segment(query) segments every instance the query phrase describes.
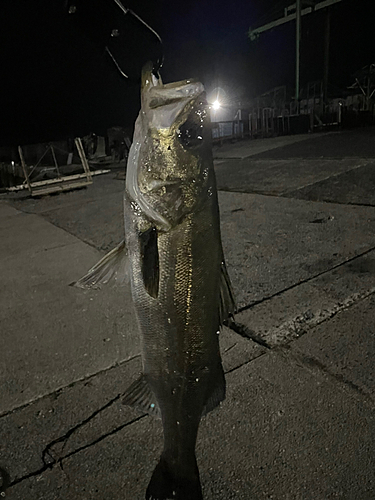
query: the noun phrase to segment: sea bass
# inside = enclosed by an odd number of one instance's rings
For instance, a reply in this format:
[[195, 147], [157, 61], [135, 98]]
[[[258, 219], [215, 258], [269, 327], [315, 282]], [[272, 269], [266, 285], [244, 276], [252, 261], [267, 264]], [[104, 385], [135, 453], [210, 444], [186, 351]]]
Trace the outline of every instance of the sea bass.
[[94, 286], [116, 276], [121, 279], [127, 272], [130, 276], [132, 294], [140, 332], [143, 373], [140, 379], [131, 385], [124, 397], [124, 403], [139, 407], [151, 414], [161, 417], [164, 435], [164, 448], [147, 489], [146, 500], [202, 500], [202, 493], [195, 453], [198, 428], [202, 416], [217, 406], [225, 397], [225, 381], [219, 349], [218, 335], [221, 324], [234, 312], [234, 301], [230, 281], [226, 270], [221, 242], [217, 193], [213, 166], [210, 125], [203, 84], [190, 80], [163, 85], [160, 78], [155, 78], [148, 64], [142, 74], [141, 108], [136, 124], [128, 161], [124, 199], [125, 241], [107, 255], [76, 284], [85, 287]]

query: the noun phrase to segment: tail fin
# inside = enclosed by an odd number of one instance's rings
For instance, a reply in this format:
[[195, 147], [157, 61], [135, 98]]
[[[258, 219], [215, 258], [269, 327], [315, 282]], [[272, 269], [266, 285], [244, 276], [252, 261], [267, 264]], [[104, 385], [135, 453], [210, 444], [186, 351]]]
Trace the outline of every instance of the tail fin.
[[162, 455], [159, 462], [154, 471], [146, 492], [146, 500], [203, 500], [198, 468], [197, 466], [194, 474], [187, 477], [184, 475], [179, 475], [174, 472], [167, 461]]

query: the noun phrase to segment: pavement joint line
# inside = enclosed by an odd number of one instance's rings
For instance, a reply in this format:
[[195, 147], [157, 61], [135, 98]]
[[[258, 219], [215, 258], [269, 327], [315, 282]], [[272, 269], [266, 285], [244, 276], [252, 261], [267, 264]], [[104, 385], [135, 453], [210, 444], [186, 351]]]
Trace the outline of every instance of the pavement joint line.
[[334, 173], [316, 181], [305, 184], [307, 185], [297, 187], [296, 189], [284, 191], [280, 193], [280, 196], [284, 196], [286, 193], [291, 192], [299, 191], [306, 188], [320, 183], [329, 180], [327, 179], [337, 178], [343, 175], [348, 173], [359, 169], [360, 168], [367, 166], [373, 162], [367, 162], [360, 164], [348, 169], [343, 172]]
[[[93, 242], [81, 238], [74, 233], [69, 231], [67, 228], [59, 226], [59, 225], [49, 220], [47, 215], [46, 215], [49, 211], [34, 213], [36, 212], [27, 212], [23, 210], [12, 205], [11, 206], [17, 210], [24, 215], [29, 215], [36, 216], [41, 218], [48, 223], [54, 226], [70, 235], [75, 237], [78, 241], [86, 244], [98, 251], [104, 255], [109, 250], [105, 249], [98, 248]], [[61, 210], [61, 206], [57, 209]], [[70, 244], [75, 244], [74, 242]], [[57, 246], [53, 248], [58, 248]]]
[[[104, 409], [108, 407], [120, 398], [121, 393], [97, 411], [95, 411], [92, 415], [74, 427], [62, 437], [51, 442], [45, 449], [42, 454], [43, 463], [45, 464], [42, 468], [18, 478], [7, 484], [7, 489], [16, 485], [23, 481], [39, 475], [54, 467], [59, 466], [63, 470], [63, 461], [80, 452], [95, 445], [120, 431], [126, 427], [135, 423], [148, 416], [147, 414], [143, 414], [128, 422], [102, 435], [97, 439], [74, 450], [67, 454], [56, 459], [52, 458], [52, 462], [46, 463], [46, 455], [53, 444], [67, 440], [74, 432], [87, 423]], [[323, 363], [313, 357], [307, 356], [298, 351], [292, 351], [289, 345], [284, 345], [272, 349], [273, 353], [283, 358], [296, 363], [313, 374], [322, 374], [334, 382], [344, 386], [367, 404], [370, 408], [375, 408], [375, 403], [370, 394], [362, 390], [360, 387], [339, 374], [332, 373]], [[235, 371], [250, 363], [256, 359], [268, 353], [263, 351], [257, 357], [245, 362], [240, 365], [225, 372], [226, 375]]]
[[283, 323], [278, 327], [270, 331], [270, 336], [273, 341], [272, 343], [268, 342], [270, 349], [276, 348], [283, 345], [287, 345], [299, 339], [309, 331], [321, 324], [331, 319], [335, 316], [375, 293], [375, 286], [364, 292], [360, 292], [354, 293], [341, 302], [340, 302], [329, 309], [320, 310], [317, 315], [312, 313], [308, 314], [304, 313], [289, 320]]
[[45, 220], [48, 223], [54, 226], [70, 235], [74, 237], [80, 242], [82, 242], [88, 245], [96, 250], [100, 252], [104, 255], [106, 251], [107, 250], [103, 250], [98, 247], [92, 242], [88, 240], [86, 240], [80, 237], [66, 228], [58, 225], [51, 221], [43, 214], [32, 214], [38, 216]]
[[361, 387], [349, 380], [341, 374], [332, 372], [326, 365], [314, 357], [306, 355], [297, 348], [296, 349], [288, 344], [278, 346], [271, 351], [276, 354], [275, 355], [293, 362], [315, 375], [323, 375], [336, 384], [339, 384], [341, 388], [344, 387], [363, 402], [371, 409], [375, 409], [375, 402], [371, 393], [364, 391]]
[[[60, 206], [43, 210], [39, 212], [35, 213], [36, 212], [31, 212], [23, 211], [22, 208], [16, 208], [19, 210], [25, 213], [29, 214], [42, 215], [61, 210], [63, 208], [73, 207], [77, 205], [82, 207], [82, 200], [77, 200], [77, 201], [69, 203], [63, 205], [63, 207]], [[85, 205], [92, 204], [97, 204], [97, 199], [93, 197], [93, 198], [89, 199], [85, 201]], [[113, 195], [113, 192], [105, 193], [104, 191], [103, 196], [109, 196]], [[119, 190], [120, 193], [124, 190]]]
[[[310, 203], [323, 203], [337, 205], [359, 207], [370, 207], [374, 208], [375, 206], [375, 205], [368, 203], [343, 202], [335, 200], [327, 200], [329, 199], [321, 200], [306, 200], [290, 196], [291, 193], [295, 192], [295, 190], [291, 191], [289, 191], [284, 193], [281, 195], [275, 195], [269, 194], [264, 196], [271, 196], [282, 197], [288, 199], [294, 199], [300, 201], [307, 201]], [[260, 193], [253, 193], [256, 194], [262, 194]], [[246, 193], [249, 194], [253, 194], [251, 193]]]
[[[340, 156], [328, 156], [310, 157], [294, 156], [289, 157], [279, 158], [255, 158], [255, 161], [272, 161], [277, 162], [275, 161], [286, 162], [292, 160], [301, 160], [305, 162], [322, 160], [320, 161], [339, 161], [350, 160], [357, 161], [361, 160], [370, 161], [374, 161], [375, 159], [373, 156], [348, 156], [344, 157]], [[263, 154], [262, 152], [258, 154]], [[238, 159], [240, 158], [235, 158]]]
[[[279, 193], [275, 193], [267, 192], [263, 190], [252, 190], [250, 191], [240, 190], [237, 188], [230, 188], [222, 187], [217, 189], [219, 193], [220, 192], [225, 192], [241, 194], [250, 194], [259, 195], [267, 197], [280, 197]], [[220, 209], [220, 204], [219, 207]]]
[[258, 335], [252, 330], [246, 326], [233, 320], [227, 322], [227, 327], [247, 340], [250, 339], [259, 345], [267, 349], [271, 349], [272, 348], [262, 337]]
[[307, 200], [291, 196], [296, 190], [296, 189], [284, 192], [282, 194], [278, 193], [267, 192], [263, 190], [240, 190], [237, 188], [232, 188], [222, 187], [218, 188], [218, 192], [234, 193], [238, 194], [251, 195], [262, 196], [267, 197], [292, 199], [298, 201], [312, 203], [317, 203], [321, 204], [323, 203], [336, 205], [353, 206], [375, 207], [375, 205], [365, 203], [343, 202], [335, 200], [315, 200], [311, 199]]
[[[100, 436], [96, 439], [72, 451], [65, 455], [54, 457], [53, 446], [59, 443], [64, 443], [62, 450], [63, 451], [66, 444], [71, 436], [82, 427], [90, 422], [94, 418], [121, 398], [124, 393], [120, 393], [103, 406], [96, 410], [88, 417], [70, 429], [62, 436], [53, 440], [46, 446], [42, 452], [42, 459], [44, 466], [37, 470], [15, 479], [7, 485], [7, 488], [13, 487], [23, 481], [39, 475], [54, 467], [59, 466], [63, 470], [63, 461], [78, 453], [95, 445], [120, 431], [126, 427], [135, 423], [148, 416], [149, 415], [145, 413], [118, 427]], [[265, 352], [261, 352], [254, 358], [238, 365], [225, 372], [226, 375], [235, 371], [265, 354]]]
[[80, 243], [80, 241], [74, 241], [76, 242], [65, 243], [67, 244], [56, 245], [52, 247], [44, 248], [41, 249], [34, 252], [33, 253], [34, 255], [48, 251], [66, 247], [76, 245]]
[[234, 313], [237, 314], [249, 310], [255, 306], [271, 300], [275, 297], [279, 296], [286, 292], [295, 288], [301, 285], [309, 282], [334, 270], [354, 261], [359, 258], [364, 256], [370, 253], [375, 250], [375, 247], [371, 247], [371, 248], [344, 261], [328, 269], [307, 278], [291, 285], [269, 296], [267, 296], [257, 300], [246, 306], [240, 308]]
[[267, 351], [262, 351], [264, 352], [259, 352], [259, 354], [244, 362], [224, 372], [225, 374], [226, 375], [227, 375], [234, 372], [243, 367], [249, 364], [259, 358], [267, 354]]
[[[50, 442], [45, 448], [42, 453], [42, 459], [44, 466], [35, 471], [29, 473], [21, 477], [15, 479], [7, 485], [7, 489], [16, 485], [23, 481], [42, 474], [53, 467], [60, 466], [63, 471], [63, 461], [78, 453], [95, 445], [107, 438], [119, 432], [126, 427], [138, 422], [148, 416], [148, 414], [143, 414], [120, 426], [100, 436], [96, 439], [76, 449], [65, 455], [60, 456], [56, 459], [51, 453], [52, 449], [55, 444], [64, 442], [63, 448], [70, 437], [83, 426], [90, 422], [96, 416], [121, 398], [122, 394], [121, 393], [97, 410], [96, 410], [88, 417], [78, 424], [73, 427], [62, 436]], [[246, 365], [265, 354], [264, 351], [257, 356], [225, 372], [225, 375], [233, 372]]]
[[[47, 214], [51, 212], [60, 211], [62, 207], [58, 205], [58, 207], [51, 208], [38, 212], [37, 215], [42, 215]], [[73, 207], [77, 205], [82, 207], [82, 200], [77, 200], [76, 202], [68, 203], [63, 205], [63, 208]], [[97, 203], [97, 201], [94, 197], [93, 199], [89, 199], [85, 201], [85, 205], [88, 205], [93, 203]], [[29, 213], [33, 214], [36, 212], [26, 212]]]
[[70, 235], [74, 237], [80, 242], [82, 242], [99, 252], [104, 256], [104, 255], [117, 246], [117, 244], [114, 245], [110, 248], [106, 248], [104, 249], [95, 245], [92, 241], [81, 238], [81, 237], [74, 233], [69, 231], [68, 229], [60, 226], [51, 221], [46, 217], [42, 214], [34, 214], [32, 215], [37, 215], [43, 218], [45, 221]]
[[[338, 314], [346, 310], [375, 293], [375, 286], [364, 292], [353, 294], [330, 310], [325, 310], [315, 321], [311, 321], [305, 314], [296, 317], [283, 324], [274, 331], [283, 333], [279, 336], [285, 341], [273, 344], [269, 343], [246, 326], [240, 323], [232, 322], [228, 327], [243, 337], [252, 340], [256, 343], [267, 349], [267, 351], [262, 352], [257, 356], [225, 372], [226, 374], [234, 371], [249, 363], [268, 352], [276, 352], [283, 349], [289, 349], [289, 346], [309, 331], [315, 328], [321, 324], [331, 319]], [[332, 374], [327, 367], [314, 358], [303, 356], [317, 366], [321, 366], [324, 372], [329, 374], [336, 379], [344, 383], [367, 397], [371, 395], [362, 390], [360, 387], [346, 379], [342, 376], [337, 374]], [[289, 335], [285, 334], [286, 329]]]
[[[345, 205], [352, 206], [360, 206], [371, 207], [375, 207], [375, 205], [368, 203], [360, 203], [349, 202], [345, 203]], [[340, 202], [337, 203], [341, 204]]]
[[97, 376], [107, 372], [111, 370], [121, 366], [141, 356], [138, 354], [121, 362], [117, 362], [112, 365], [87, 376], [78, 379], [51, 392], [37, 397], [19, 406], [6, 411], [0, 414], [0, 419], [9, 415], [16, 412], [21, 411], [25, 408], [41, 400], [52, 396], [59, 393], [68, 388], [71, 388], [80, 383], [85, 382]]

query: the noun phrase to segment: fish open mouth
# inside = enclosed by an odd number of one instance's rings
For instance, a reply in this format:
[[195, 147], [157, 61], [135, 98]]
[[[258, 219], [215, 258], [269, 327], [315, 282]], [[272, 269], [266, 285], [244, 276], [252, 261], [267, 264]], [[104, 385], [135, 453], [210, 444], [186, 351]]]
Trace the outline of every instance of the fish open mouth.
[[194, 79], [189, 79], [167, 84], [163, 84], [161, 78], [158, 79], [152, 74], [151, 67], [146, 65], [142, 74], [142, 88], [141, 93], [142, 109], [148, 116], [151, 129], [169, 129], [173, 124], [179, 114], [189, 102], [194, 100], [204, 92], [204, 88], [202, 84]]

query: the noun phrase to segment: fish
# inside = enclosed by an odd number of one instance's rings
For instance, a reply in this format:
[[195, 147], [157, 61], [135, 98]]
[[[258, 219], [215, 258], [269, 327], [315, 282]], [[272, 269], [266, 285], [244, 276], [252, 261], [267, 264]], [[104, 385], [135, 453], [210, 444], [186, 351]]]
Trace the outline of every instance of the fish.
[[145, 496], [146, 500], [202, 500], [203, 496], [195, 450], [199, 425], [202, 417], [215, 408], [225, 399], [225, 379], [219, 347], [218, 335], [221, 327], [235, 312], [234, 294], [226, 267], [221, 239], [218, 199], [213, 162], [209, 111], [203, 84], [193, 78], [163, 85], [160, 75], [154, 76], [150, 62], [142, 70], [141, 108], [135, 124], [134, 135], [128, 159], [124, 197], [124, 215], [125, 239], [75, 284], [81, 288], [96, 287], [113, 279], [121, 283], [130, 278], [132, 298], [139, 327], [142, 364], [142, 375], [124, 393], [123, 402], [162, 419], [164, 443], [162, 453], [150, 480]]

